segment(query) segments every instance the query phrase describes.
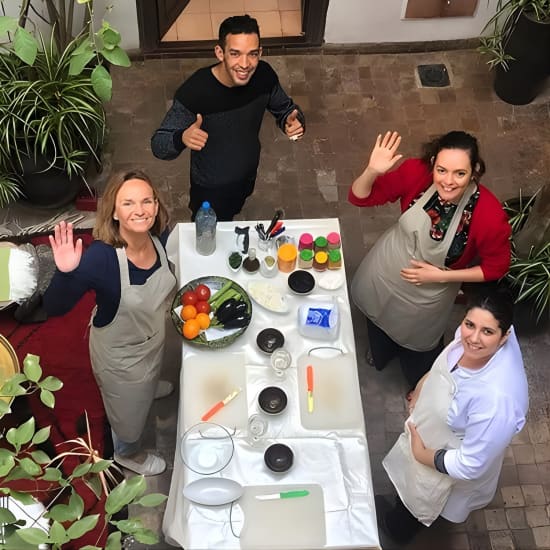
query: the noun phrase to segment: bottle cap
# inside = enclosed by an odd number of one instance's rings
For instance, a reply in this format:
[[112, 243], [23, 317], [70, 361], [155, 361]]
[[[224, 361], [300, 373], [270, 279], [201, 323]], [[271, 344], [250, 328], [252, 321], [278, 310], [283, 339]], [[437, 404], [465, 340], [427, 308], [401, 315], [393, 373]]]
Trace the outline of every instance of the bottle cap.
[[211, 205], [210, 204], [208, 201], [204, 201], [202, 204], [202, 208], [206, 209], [210, 208]]
[[330, 250], [328, 253], [329, 260], [333, 262], [337, 262], [341, 260], [341, 253], [339, 249], [333, 249], [335, 250]]

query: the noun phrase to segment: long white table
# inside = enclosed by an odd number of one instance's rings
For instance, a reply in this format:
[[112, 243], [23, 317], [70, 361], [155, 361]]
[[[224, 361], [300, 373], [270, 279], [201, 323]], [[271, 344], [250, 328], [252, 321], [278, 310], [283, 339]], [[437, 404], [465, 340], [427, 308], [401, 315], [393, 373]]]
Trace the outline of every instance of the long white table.
[[[374, 498], [363, 415], [343, 428], [330, 429], [330, 425], [304, 429], [300, 409], [299, 372], [298, 365], [312, 348], [329, 345], [339, 348], [344, 355], [332, 350], [314, 350], [312, 355], [345, 357], [352, 362], [353, 373], [335, 381], [332, 389], [339, 399], [360, 400], [353, 331], [346, 283], [336, 290], [324, 290], [318, 287], [308, 296], [287, 295], [289, 311], [283, 314], [269, 311], [253, 302], [252, 320], [246, 332], [225, 348], [213, 351], [194, 347], [182, 339], [181, 397], [178, 414], [178, 432], [173, 474], [163, 525], [166, 542], [189, 550], [237, 548], [380, 548], [374, 508]], [[185, 467], [180, 451], [182, 436], [194, 421], [190, 412], [198, 398], [196, 381], [189, 373], [202, 373], [196, 365], [217, 363], [242, 366], [246, 390], [227, 406], [228, 413], [240, 410], [242, 414], [229, 416], [222, 411], [210, 420], [226, 425], [234, 436], [235, 452], [228, 466], [213, 476], [233, 479], [245, 487], [244, 495], [232, 505], [206, 506], [196, 505], [183, 497], [183, 487], [202, 476]], [[195, 252], [194, 224], [178, 224], [170, 236], [167, 249], [170, 258], [175, 264], [180, 287], [198, 277], [216, 275], [232, 279], [246, 289], [250, 281], [263, 280], [287, 290], [287, 274], [279, 273], [273, 279], [264, 279], [260, 273], [232, 272], [227, 264], [227, 254], [236, 249], [234, 227], [250, 226], [250, 246], [257, 248], [256, 221], [218, 223], [216, 252], [211, 256], [200, 256]], [[333, 343], [302, 337], [297, 329], [297, 310], [301, 303], [336, 299], [341, 317], [338, 337]], [[285, 347], [292, 355], [292, 365], [282, 380], [270, 368], [270, 357], [261, 351], [256, 344], [257, 333], [268, 327], [278, 328], [285, 336]], [[286, 234], [298, 238], [305, 231], [317, 236], [339, 231], [339, 219], [285, 220]], [[288, 444], [295, 454], [294, 466], [284, 474], [273, 473], [264, 465], [264, 449], [276, 442]], [[288, 395], [288, 407], [281, 415], [271, 416], [262, 414], [256, 401], [259, 390], [270, 385], [280, 386]], [[254, 499], [254, 495], [304, 487], [312, 490], [308, 498], [261, 502]], [[267, 419], [268, 431], [259, 441], [252, 441], [247, 428], [248, 416], [259, 412]], [[314, 391], [320, 396], [323, 389], [317, 385]], [[316, 279], [323, 274], [311, 271]], [[345, 279], [345, 266], [340, 270]], [[338, 388], [340, 382], [347, 386]]]

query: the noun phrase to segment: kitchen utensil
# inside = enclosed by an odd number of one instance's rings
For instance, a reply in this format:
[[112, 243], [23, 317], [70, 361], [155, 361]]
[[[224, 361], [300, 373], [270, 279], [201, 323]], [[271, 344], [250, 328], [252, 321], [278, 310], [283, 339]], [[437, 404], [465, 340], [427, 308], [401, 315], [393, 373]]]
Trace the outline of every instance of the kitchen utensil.
[[311, 293], [315, 286], [315, 279], [313, 275], [307, 271], [303, 270], [296, 270], [288, 276], [287, 282], [289, 287], [295, 294], [304, 295]]
[[196, 473], [204, 475], [209, 475], [217, 473], [224, 469], [232, 459], [234, 452], [234, 443], [230, 432], [224, 427], [218, 424], [211, 422], [202, 422], [193, 426], [186, 431], [183, 436], [181, 442], [180, 450], [183, 462], [189, 469]]
[[[190, 281], [177, 291], [172, 303], [171, 316], [174, 325], [178, 333], [182, 335], [183, 322], [180, 316], [182, 295], [189, 290], [193, 290], [200, 284], [204, 284], [209, 287], [213, 294], [222, 287], [227, 282], [231, 281], [233, 287], [241, 294], [241, 298], [248, 306], [247, 312], [251, 317], [252, 311], [252, 305], [249, 297], [246, 291], [236, 282], [224, 277], [218, 276], [205, 276]], [[246, 331], [248, 325], [235, 329], [223, 329], [212, 327], [203, 332], [193, 339], [184, 339], [185, 342], [197, 347], [217, 349], [228, 346], [232, 343], [242, 334]]]
[[[325, 430], [340, 429], [364, 429], [364, 419], [361, 401], [356, 361], [353, 355], [340, 352], [330, 357], [305, 354], [297, 358], [298, 378], [298, 394], [301, 423], [304, 428]], [[314, 377], [314, 410], [310, 413], [308, 409], [308, 397], [307, 368], [308, 364], [313, 367]], [[333, 347], [329, 353], [334, 354]]]
[[287, 395], [281, 388], [274, 386], [270, 386], [265, 388], [259, 393], [258, 402], [261, 409], [265, 412], [272, 415], [279, 414], [284, 410], [287, 404]]
[[183, 408], [184, 430], [201, 421], [201, 417], [211, 406], [236, 388], [243, 388], [241, 396], [232, 402], [231, 406], [225, 407], [218, 411], [215, 418], [217, 423], [232, 428], [243, 429], [247, 426], [248, 415], [246, 373], [246, 360], [244, 352], [220, 354], [218, 351], [204, 350], [197, 354], [186, 357], [184, 361], [182, 387], [183, 395], [182, 404]]
[[236, 500], [242, 495], [244, 488], [237, 482], [231, 479], [216, 477], [218, 478], [202, 478], [194, 481], [185, 486], [183, 490], [184, 497], [193, 502], [200, 505], [217, 506], [227, 504]]
[[294, 490], [292, 491], [288, 491], [276, 493], [267, 494], [263, 495], [257, 495], [255, 498], [259, 500], [272, 500], [293, 498], [297, 498], [304, 497], [309, 495], [309, 490]]
[[265, 232], [267, 236], [269, 236], [273, 230], [275, 226], [279, 220], [283, 215], [283, 211], [279, 209], [280, 210], [276, 210], [275, 214], [272, 219], [270, 224]]
[[218, 402], [205, 413], [201, 418], [202, 421], [207, 421], [219, 411], [236, 397], [242, 390], [242, 388], [237, 388], [228, 395], [222, 400]]
[[[238, 502], [243, 512], [244, 522], [239, 543], [242, 548], [248, 550], [299, 549], [320, 549], [326, 546], [325, 512], [323, 490], [318, 484], [285, 484], [277, 483], [277, 485], [247, 486]], [[295, 490], [309, 490], [308, 498], [296, 498], [269, 500], [258, 500], [256, 496], [277, 492], [285, 492]]]
[[307, 393], [307, 403], [308, 413], [312, 413], [314, 409], [313, 393], [314, 383], [314, 378], [313, 367], [309, 364], [306, 369]]
[[276, 349], [280, 348], [284, 345], [285, 339], [283, 333], [278, 330], [270, 327], [262, 330], [257, 334], [256, 342], [260, 350], [268, 354], [272, 354]]
[[272, 353], [270, 362], [277, 376], [282, 377], [291, 364], [292, 358], [290, 354], [287, 350], [282, 348], [278, 348]]
[[292, 467], [294, 460], [294, 453], [288, 446], [280, 443], [276, 443], [267, 448], [264, 454], [264, 461], [267, 467], [272, 471], [276, 473], [283, 473], [287, 471]]

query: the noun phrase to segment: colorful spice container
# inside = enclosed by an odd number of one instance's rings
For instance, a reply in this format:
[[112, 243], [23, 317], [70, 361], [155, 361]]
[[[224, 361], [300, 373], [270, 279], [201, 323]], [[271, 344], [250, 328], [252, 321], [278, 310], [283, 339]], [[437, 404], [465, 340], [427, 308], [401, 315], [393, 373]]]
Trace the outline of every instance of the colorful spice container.
[[312, 268], [314, 254], [313, 250], [307, 248], [302, 250], [301, 249], [298, 260], [298, 264], [299, 268], [304, 269], [308, 269]]
[[340, 248], [341, 244], [340, 235], [336, 232], [332, 232], [327, 235], [328, 250], [332, 250]]
[[300, 252], [301, 251], [305, 249], [313, 249], [313, 236], [309, 233], [304, 233], [300, 236], [298, 248]]
[[328, 255], [328, 269], [331, 270], [340, 269], [342, 265], [341, 253], [339, 249], [332, 249], [334, 250], [329, 250]]
[[321, 271], [325, 271], [328, 266], [328, 253], [324, 251], [320, 251], [315, 253], [313, 260], [313, 264], [312, 266], [314, 270]]
[[283, 272], [288, 273], [294, 270], [296, 266], [297, 253], [297, 249], [295, 245], [289, 243], [285, 243], [279, 247], [277, 254], [277, 259], [278, 267], [279, 271]]
[[314, 244], [314, 250], [316, 253], [320, 251], [326, 252], [328, 247], [328, 243], [326, 237], [322, 236], [320, 236], [315, 239]]

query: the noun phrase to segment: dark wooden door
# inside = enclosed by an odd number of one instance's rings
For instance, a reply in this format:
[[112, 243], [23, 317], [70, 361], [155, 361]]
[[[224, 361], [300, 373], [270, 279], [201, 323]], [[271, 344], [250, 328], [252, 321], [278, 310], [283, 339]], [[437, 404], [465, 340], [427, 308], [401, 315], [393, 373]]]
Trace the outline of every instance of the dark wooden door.
[[158, 22], [159, 37], [164, 36], [188, 4], [190, 0], [163, 0], [157, 2]]
[[[161, 42], [162, 38], [189, 2], [189, 0], [136, 0], [140, 42], [140, 46], [143, 54], [155, 57], [160, 55], [181, 56], [211, 55], [215, 41], [167, 42]], [[262, 39], [263, 51], [283, 49], [321, 46], [323, 42], [326, 18], [329, 0], [301, 0], [302, 14], [302, 35], [295, 37], [268, 38]]]

